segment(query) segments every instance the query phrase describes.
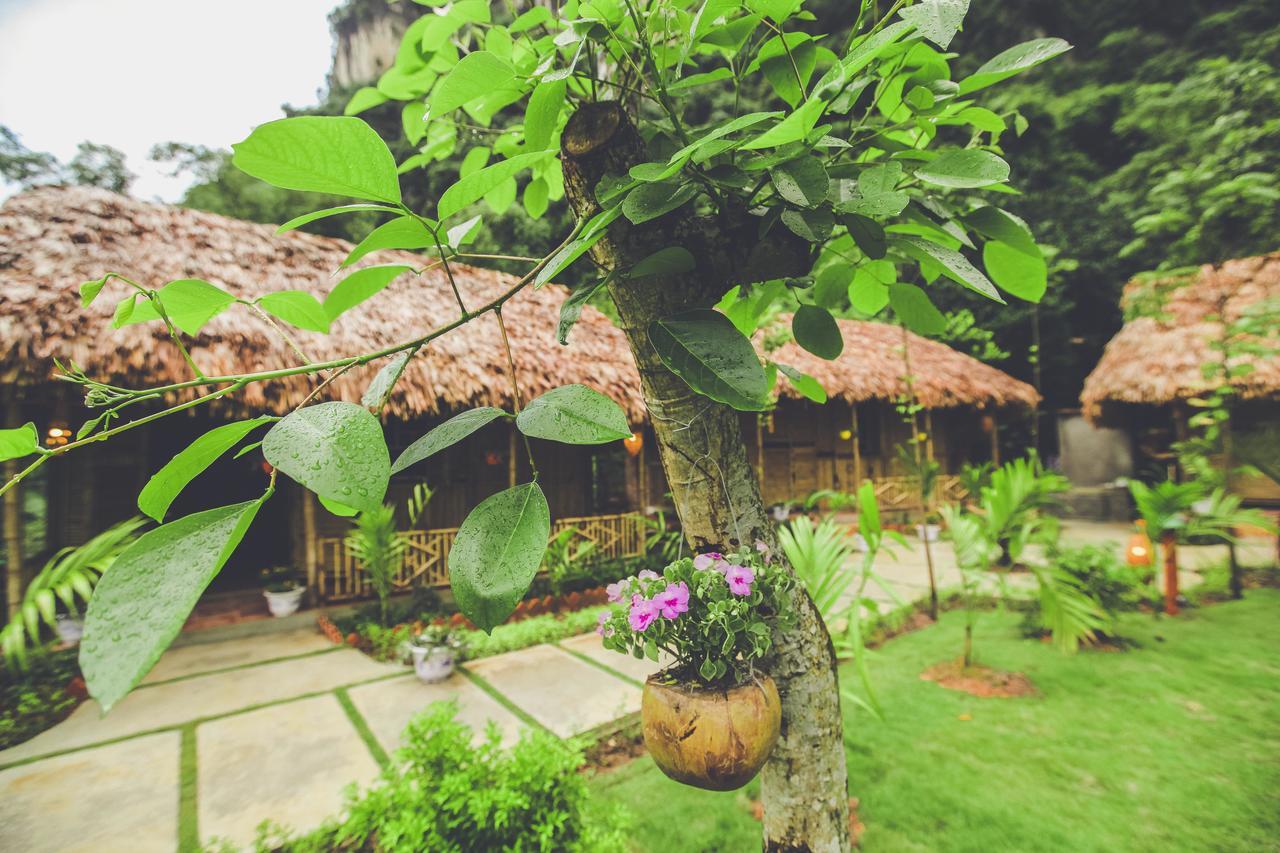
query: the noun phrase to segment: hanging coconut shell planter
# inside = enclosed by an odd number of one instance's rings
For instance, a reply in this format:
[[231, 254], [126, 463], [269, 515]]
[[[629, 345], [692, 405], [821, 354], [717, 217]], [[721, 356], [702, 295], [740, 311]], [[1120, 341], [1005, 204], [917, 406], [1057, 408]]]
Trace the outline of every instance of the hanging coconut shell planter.
[[641, 711], [644, 742], [655, 763], [669, 778], [698, 788], [721, 791], [738, 789], [755, 777], [769, 757], [780, 735], [781, 705], [776, 683], [756, 666], [769, 651], [779, 622], [786, 619], [786, 593], [793, 581], [781, 566], [767, 560], [768, 550], [760, 543], [755, 550], [745, 549], [730, 555], [714, 552], [674, 561], [660, 574], [648, 570], [608, 586], [611, 611], [601, 615], [599, 630], [607, 649], [669, 662], [668, 668], [649, 677], [644, 688]]
[[667, 677], [660, 673], [648, 678], [644, 688], [641, 713], [644, 742], [655, 763], [670, 779], [708, 790], [727, 791], [742, 787], [758, 773], [771, 753], [779, 736], [781, 717], [780, 699], [773, 679], [764, 675], [746, 684], [720, 689], [668, 683]]

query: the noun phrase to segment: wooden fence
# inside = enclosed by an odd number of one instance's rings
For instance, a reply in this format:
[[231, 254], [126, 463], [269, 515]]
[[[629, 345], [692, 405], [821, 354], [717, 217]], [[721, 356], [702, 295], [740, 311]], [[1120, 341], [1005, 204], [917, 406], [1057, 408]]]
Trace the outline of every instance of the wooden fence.
[[[406, 552], [393, 580], [396, 586], [404, 588], [417, 585], [443, 586], [448, 584], [447, 556], [459, 528], [408, 531], [401, 534], [406, 544]], [[552, 537], [569, 528], [576, 528], [580, 536], [596, 543], [598, 555], [611, 557], [632, 556], [644, 553], [645, 533], [644, 518], [634, 514], [561, 518], [553, 523]], [[351, 553], [343, 537], [324, 537], [317, 540], [318, 594], [321, 601], [333, 602], [372, 596], [372, 590], [361, 565]]]
[[[878, 505], [881, 513], [897, 512], [921, 509], [920, 494], [913, 478], [901, 476], [875, 478], [873, 481]], [[968, 494], [957, 476], [943, 475], [938, 477], [935, 488], [934, 505], [957, 503], [967, 499]]]

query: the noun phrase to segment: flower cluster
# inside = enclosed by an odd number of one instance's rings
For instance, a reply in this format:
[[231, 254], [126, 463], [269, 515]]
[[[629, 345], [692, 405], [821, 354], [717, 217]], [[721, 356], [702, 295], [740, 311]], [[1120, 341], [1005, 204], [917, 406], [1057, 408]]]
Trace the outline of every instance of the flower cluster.
[[755, 547], [730, 554], [710, 552], [672, 562], [661, 574], [648, 570], [607, 586], [611, 610], [601, 614], [597, 630], [607, 648], [641, 657], [668, 661], [676, 676], [709, 684], [740, 681], [749, 676], [753, 663], [769, 652], [777, 622], [786, 616], [786, 594], [792, 582], [786, 571], [771, 559], [764, 542]]

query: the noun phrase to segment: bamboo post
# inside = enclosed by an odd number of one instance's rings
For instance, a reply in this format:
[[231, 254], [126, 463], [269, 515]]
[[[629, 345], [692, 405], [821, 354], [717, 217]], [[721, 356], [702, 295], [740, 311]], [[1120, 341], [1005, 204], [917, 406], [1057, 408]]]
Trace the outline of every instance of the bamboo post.
[[857, 405], [855, 401], [851, 406], [851, 436], [854, 470], [853, 492], [855, 492], [860, 488], [862, 480], [862, 462], [860, 450], [860, 440]]
[[999, 441], [998, 437], [999, 425], [994, 408], [990, 414], [992, 427], [991, 430], [991, 454], [993, 467], [998, 467], [1000, 463]]
[[306, 574], [307, 596], [312, 606], [320, 604], [320, 592], [318, 586], [318, 568], [317, 549], [318, 545], [316, 533], [315, 500], [310, 490], [301, 488], [303, 504], [302, 508], [304, 541], [304, 565]]
[[[16, 485], [4, 494], [3, 511], [3, 523], [6, 554], [6, 598], [8, 618], [13, 620], [19, 611], [23, 592], [23, 579], [21, 497], [22, 485]], [[5, 413], [5, 428], [19, 428], [22, 424], [22, 415], [15, 392], [9, 386], [4, 393]], [[3, 468], [4, 480], [9, 481], [19, 473], [21, 460], [15, 459], [5, 461]]]
[[930, 461], [934, 461], [935, 457], [934, 450], [934, 442], [933, 427], [931, 413], [931, 409], [925, 409], [925, 430], [927, 435], [926, 444], [926, 451], [927, 457]]

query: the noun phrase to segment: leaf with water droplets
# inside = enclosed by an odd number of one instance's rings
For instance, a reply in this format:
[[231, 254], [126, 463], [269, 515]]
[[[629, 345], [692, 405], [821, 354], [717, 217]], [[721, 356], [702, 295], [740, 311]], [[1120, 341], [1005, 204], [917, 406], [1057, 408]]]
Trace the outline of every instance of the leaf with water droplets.
[[507, 618], [527, 591], [542, 561], [550, 533], [549, 509], [545, 496], [537, 483], [528, 483], [492, 495], [472, 510], [460, 527], [448, 557], [448, 564], [451, 588], [459, 610], [476, 625], [488, 632]]
[[225, 424], [206, 432], [177, 454], [151, 477], [138, 496], [137, 505], [141, 511], [157, 521], [162, 521], [172, 502], [187, 485], [210, 465], [254, 429], [273, 419], [267, 416], [254, 419]]
[[89, 692], [107, 712], [145, 676], [179, 631], [198, 599], [239, 543], [261, 505], [261, 499], [194, 513], [145, 533], [120, 554], [98, 582], [87, 609], [79, 661]]
[[395, 357], [381, 368], [364, 392], [361, 399], [361, 405], [375, 411], [380, 410], [392, 390], [399, 379], [412, 356], [411, 352], [405, 352]]
[[297, 410], [278, 422], [265, 436], [262, 447], [265, 458], [276, 468], [320, 496], [360, 510], [376, 509], [380, 506], [386, 491], [390, 475], [390, 457], [380, 423], [366, 408], [349, 402], [328, 402]]
[[395, 461], [391, 468], [391, 473], [395, 474], [424, 459], [460, 441], [482, 427], [506, 414], [503, 410], [493, 407], [480, 407], [460, 413], [434, 428], [407, 447]]
[[535, 399], [516, 417], [517, 427], [527, 436], [574, 444], [600, 444], [628, 438], [632, 433], [625, 413], [614, 400], [584, 385], [576, 384], [555, 388]]

